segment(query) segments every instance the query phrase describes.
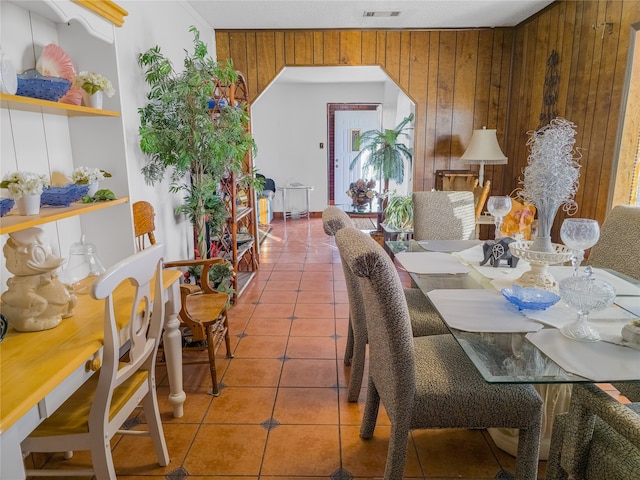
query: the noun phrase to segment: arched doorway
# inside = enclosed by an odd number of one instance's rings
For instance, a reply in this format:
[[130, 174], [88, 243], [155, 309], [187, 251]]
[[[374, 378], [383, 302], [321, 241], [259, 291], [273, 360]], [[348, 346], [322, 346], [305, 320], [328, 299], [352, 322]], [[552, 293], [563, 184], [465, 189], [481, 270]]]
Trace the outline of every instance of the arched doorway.
[[[322, 67], [285, 67], [251, 105], [252, 129], [258, 148], [255, 165], [261, 174], [274, 179], [276, 186], [283, 186], [293, 182], [313, 186], [310, 208], [311, 212], [320, 212], [333, 201], [330, 192], [330, 170], [335, 167], [331, 154], [335, 132], [330, 131], [328, 104], [382, 104], [381, 121], [382, 128], [393, 128], [402, 118], [415, 111], [414, 103], [390, 78], [380, 66], [342, 66]], [[401, 188], [404, 194], [412, 189], [412, 170], [408, 169], [409, 174]], [[281, 198], [277, 195], [272, 205], [274, 212], [282, 212]]]

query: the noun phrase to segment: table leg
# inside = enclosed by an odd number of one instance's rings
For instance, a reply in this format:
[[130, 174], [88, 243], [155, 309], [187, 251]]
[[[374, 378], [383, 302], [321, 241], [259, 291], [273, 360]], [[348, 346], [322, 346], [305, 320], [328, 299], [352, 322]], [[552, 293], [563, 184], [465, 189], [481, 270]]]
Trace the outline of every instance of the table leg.
[[169, 401], [173, 408], [173, 413], [175, 418], [181, 418], [183, 415], [183, 405], [186, 399], [186, 395], [183, 389], [182, 366], [182, 340], [179, 328], [180, 323], [178, 319], [178, 315], [181, 299], [180, 300], [179, 282], [175, 281], [169, 289], [165, 314], [165, 322], [163, 336], [164, 347], [166, 358], [166, 364], [170, 390]]
[[20, 444], [25, 434], [19, 435], [18, 427], [15, 425], [0, 435], [0, 478], [5, 479], [19, 480], [27, 478], [24, 466]]
[[286, 222], [287, 215], [286, 202], [286, 189], [284, 189], [282, 190], [283, 202], [283, 217], [285, 224]]
[[310, 193], [311, 189], [307, 187], [306, 192], [306, 205], [307, 219], [311, 218], [310, 217]]

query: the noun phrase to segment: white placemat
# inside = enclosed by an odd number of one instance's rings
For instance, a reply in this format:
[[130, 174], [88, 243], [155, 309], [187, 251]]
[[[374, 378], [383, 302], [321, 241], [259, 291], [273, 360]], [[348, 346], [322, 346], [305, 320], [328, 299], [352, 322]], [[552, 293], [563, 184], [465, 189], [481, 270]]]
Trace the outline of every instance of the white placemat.
[[596, 342], [592, 343], [575, 341], [566, 337], [557, 329], [544, 329], [536, 332], [527, 334], [526, 338], [551, 359], [567, 371], [589, 379], [595, 382], [603, 382], [640, 380], [640, 350], [617, 345], [607, 342]]
[[438, 252], [445, 252], [449, 253], [462, 251], [481, 244], [484, 242], [481, 240], [426, 240], [424, 241], [418, 241], [418, 244], [427, 251]]
[[[577, 311], [567, 306], [562, 299], [556, 304], [545, 310], [523, 310], [522, 313], [528, 318], [556, 328], [561, 328], [568, 323], [573, 322], [577, 317]], [[589, 314], [589, 323], [597, 330], [601, 333], [611, 330], [617, 329], [618, 334], [624, 324], [629, 322], [637, 317], [633, 314], [616, 305], [612, 306], [600, 311]]]
[[621, 307], [627, 310], [640, 317], [640, 299], [636, 297], [626, 296], [616, 297], [615, 303]]
[[428, 295], [446, 323], [453, 328], [471, 332], [533, 332], [542, 328], [542, 324], [526, 318], [498, 292], [485, 289], [439, 289], [430, 291]]
[[469, 273], [469, 268], [458, 261], [458, 259], [447, 253], [435, 252], [402, 252], [395, 255], [399, 263], [410, 273], [423, 274], [454, 274]]
[[[615, 288], [617, 296], [640, 296], [640, 284], [633, 284], [605, 270], [598, 268], [594, 268], [593, 271], [594, 272], [593, 276], [598, 279], [603, 280], [611, 284]], [[573, 271], [572, 267], [566, 266], [554, 266], [548, 266], [549, 271], [557, 281], [572, 275]], [[584, 267], [579, 267], [579, 274], [583, 274], [584, 270]]]

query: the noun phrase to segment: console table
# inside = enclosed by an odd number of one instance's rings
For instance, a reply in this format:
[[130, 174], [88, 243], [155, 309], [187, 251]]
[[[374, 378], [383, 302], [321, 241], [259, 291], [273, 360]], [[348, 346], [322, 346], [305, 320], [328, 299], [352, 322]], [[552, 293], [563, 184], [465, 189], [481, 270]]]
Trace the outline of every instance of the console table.
[[305, 210], [299, 212], [299, 217], [305, 216], [309, 219], [310, 201], [310, 193], [314, 188], [313, 186], [297, 185], [291, 185], [283, 187], [277, 187], [277, 190], [282, 193], [283, 207], [283, 218], [286, 223], [287, 217], [293, 218], [291, 210], [287, 210], [287, 193], [289, 190], [294, 191], [305, 191], [306, 193], [305, 200], [306, 198]]

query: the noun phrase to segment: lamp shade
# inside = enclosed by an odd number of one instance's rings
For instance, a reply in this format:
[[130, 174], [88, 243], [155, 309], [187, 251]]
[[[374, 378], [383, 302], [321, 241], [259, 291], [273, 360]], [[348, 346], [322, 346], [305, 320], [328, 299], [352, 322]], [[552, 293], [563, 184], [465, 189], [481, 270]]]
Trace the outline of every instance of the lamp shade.
[[487, 129], [484, 126], [482, 129], [474, 130], [472, 136], [471, 140], [464, 154], [460, 157], [460, 161], [470, 164], [480, 164], [479, 185], [483, 185], [483, 176], [484, 164], [507, 164], [507, 158], [503, 153], [498, 143], [496, 129]]

